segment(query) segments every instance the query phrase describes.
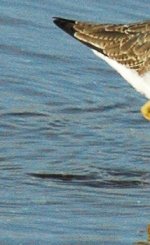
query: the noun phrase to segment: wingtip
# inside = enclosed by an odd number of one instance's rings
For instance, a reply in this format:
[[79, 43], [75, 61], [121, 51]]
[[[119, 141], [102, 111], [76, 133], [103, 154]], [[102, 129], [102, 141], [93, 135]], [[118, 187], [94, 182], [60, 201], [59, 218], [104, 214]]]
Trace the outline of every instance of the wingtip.
[[54, 23], [60, 20], [61, 18], [62, 20], [62, 18], [54, 16], [55, 17], [52, 17]]
[[57, 25], [57, 21], [58, 22], [60, 18], [58, 17], [52, 17], [54, 23]]
[[73, 36], [75, 31], [73, 25], [74, 27], [75, 21], [73, 20], [67, 19], [59, 17], [53, 17], [53, 20], [54, 24], [55, 24], [60, 28], [72, 36]]
[[59, 21], [68, 22], [74, 23], [76, 21], [73, 20], [60, 17], [55, 16], [51, 18], [55, 21]]

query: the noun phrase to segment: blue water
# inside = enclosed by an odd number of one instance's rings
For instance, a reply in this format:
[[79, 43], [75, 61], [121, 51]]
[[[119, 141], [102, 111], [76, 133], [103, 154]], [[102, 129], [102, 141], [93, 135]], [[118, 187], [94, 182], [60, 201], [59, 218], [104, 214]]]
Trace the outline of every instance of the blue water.
[[55, 244], [67, 245], [116, 244], [120, 245], [131, 244], [140, 240], [146, 240], [146, 227], [150, 222], [150, 124], [140, 115], [140, 108], [147, 100], [132, 88], [113, 70], [99, 59], [86, 47], [74, 40], [55, 26], [52, 21], [52, 16], [100, 22], [109, 22], [124, 23], [149, 19], [150, 4], [149, 0], [117, 1], [108, 0], [102, 1], [95, 0], [91, 1], [77, 0], [64, 1], [64, 0], [23, 1], [0, 0], [0, 133], [0, 244]]

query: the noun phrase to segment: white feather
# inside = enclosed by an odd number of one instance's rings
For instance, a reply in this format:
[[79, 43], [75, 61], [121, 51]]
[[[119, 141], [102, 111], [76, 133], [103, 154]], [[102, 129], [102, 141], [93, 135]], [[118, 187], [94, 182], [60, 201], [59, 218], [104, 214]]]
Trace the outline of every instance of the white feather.
[[144, 95], [149, 99], [150, 99], [150, 71], [141, 76], [140, 76], [136, 70], [130, 69], [114, 60], [106, 56], [95, 50], [92, 50], [96, 55], [105, 61], [119, 73], [126, 81], [130, 84], [139, 92]]

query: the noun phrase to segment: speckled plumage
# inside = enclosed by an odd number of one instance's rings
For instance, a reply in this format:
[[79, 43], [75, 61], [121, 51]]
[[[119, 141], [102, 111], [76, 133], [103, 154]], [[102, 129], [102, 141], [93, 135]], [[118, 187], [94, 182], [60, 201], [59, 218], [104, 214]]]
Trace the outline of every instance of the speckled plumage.
[[[95, 54], [106, 62], [111, 66], [129, 83], [139, 92], [144, 95], [146, 98], [150, 99], [150, 21], [148, 21], [130, 24], [95, 24], [87, 22], [83, 22], [65, 19], [55, 17], [54, 22], [55, 24], [73, 37], [89, 47], [90, 47]], [[150, 102], [144, 105], [141, 109], [143, 115], [146, 119], [150, 120]]]
[[140, 75], [150, 70], [150, 21], [132, 24], [125, 25], [121, 24], [120, 25], [106, 24], [96, 24], [85, 22], [76, 21], [68, 20], [60, 18], [55, 18], [54, 22], [61, 28], [69, 34], [80, 41], [93, 49], [94, 49], [110, 58], [111, 58], [131, 69], [135, 69]]

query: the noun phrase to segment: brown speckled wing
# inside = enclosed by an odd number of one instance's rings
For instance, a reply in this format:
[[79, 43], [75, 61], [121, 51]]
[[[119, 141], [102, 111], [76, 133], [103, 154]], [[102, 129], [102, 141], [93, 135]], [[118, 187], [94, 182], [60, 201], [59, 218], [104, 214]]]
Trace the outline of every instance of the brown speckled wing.
[[86, 45], [113, 59], [129, 68], [137, 70], [140, 75], [150, 70], [150, 21], [140, 23], [125, 25], [99, 24], [95, 24], [70, 20], [59, 18], [55, 18], [54, 22], [62, 29], [75, 38]]

